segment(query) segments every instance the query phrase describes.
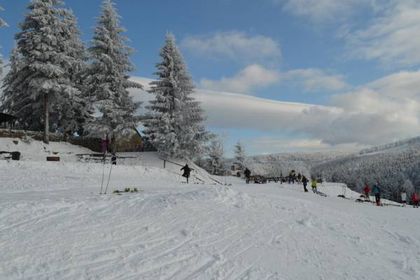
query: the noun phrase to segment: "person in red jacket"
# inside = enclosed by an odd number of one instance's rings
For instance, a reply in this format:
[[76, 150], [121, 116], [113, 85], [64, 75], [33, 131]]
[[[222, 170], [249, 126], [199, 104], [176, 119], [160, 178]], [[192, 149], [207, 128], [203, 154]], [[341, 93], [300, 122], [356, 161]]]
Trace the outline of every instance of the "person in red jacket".
[[366, 199], [369, 200], [370, 200], [369, 192], [370, 194], [370, 188], [366, 182], [364, 189], [363, 187], [363, 191]]
[[414, 208], [418, 208], [419, 207], [419, 203], [420, 199], [418, 194], [414, 192], [411, 197], [412, 203]]

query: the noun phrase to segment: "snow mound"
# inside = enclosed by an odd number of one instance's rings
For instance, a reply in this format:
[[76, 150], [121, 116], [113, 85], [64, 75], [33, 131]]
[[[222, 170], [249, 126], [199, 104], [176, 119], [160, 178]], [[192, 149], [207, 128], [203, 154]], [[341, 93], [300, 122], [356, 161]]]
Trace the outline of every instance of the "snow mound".
[[92, 153], [92, 151], [88, 149], [65, 142], [50, 142], [50, 144], [46, 144], [41, 141], [34, 140], [30, 138], [24, 140], [17, 138], [0, 138], [0, 151], [5, 151], [9, 152], [18, 151], [21, 153], [21, 160], [45, 161], [47, 156], [59, 156], [61, 160], [68, 161], [76, 161], [77, 159], [76, 154]]

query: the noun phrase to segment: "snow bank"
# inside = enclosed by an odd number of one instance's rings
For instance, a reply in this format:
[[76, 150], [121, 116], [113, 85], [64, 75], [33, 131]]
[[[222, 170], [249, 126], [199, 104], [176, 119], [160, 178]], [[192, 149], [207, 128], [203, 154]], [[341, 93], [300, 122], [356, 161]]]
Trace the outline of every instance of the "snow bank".
[[88, 149], [65, 142], [50, 142], [50, 144], [46, 144], [41, 141], [37, 141], [29, 138], [27, 141], [17, 138], [0, 138], [0, 151], [9, 151], [7, 152], [19, 151], [21, 154], [21, 160], [45, 161], [47, 156], [60, 156], [60, 159], [67, 161], [76, 161], [77, 159], [76, 154], [91, 153], [93, 152]]

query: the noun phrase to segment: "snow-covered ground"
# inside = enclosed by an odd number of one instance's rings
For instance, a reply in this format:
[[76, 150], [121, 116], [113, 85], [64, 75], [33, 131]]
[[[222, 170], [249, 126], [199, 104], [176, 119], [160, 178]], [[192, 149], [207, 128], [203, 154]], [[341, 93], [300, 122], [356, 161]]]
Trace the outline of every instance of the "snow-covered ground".
[[[217, 178], [231, 186], [215, 185], [202, 170], [197, 170], [195, 184], [185, 184], [179, 175], [179, 166], [163, 169], [155, 154], [134, 155], [138, 160], [137, 166], [132, 158], [130, 164], [113, 167], [109, 186], [111, 190], [134, 186], [142, 191], [134, 193], [98, 195], [103, 172], [107, 177], [110, 166], [97, 163], [78, 162], [70, 155], [78, 152], [78, 148], [68, 146], [66, 151], [69, 161], [45, 162], [43, 157], [28, 157], [22, 161], [0, 161], [0, 279], [257, 279], [420, 279], [420, 210], [407, 207], [379, 207], [336, 197], [343, 192], [338, 184], [324, 184], [320, 188], [328, 197], [303, 192], [302, 186], [278, 184], [247, 185], [237, 178]], [[35, 145], [27, 148], [27, 154], [36, 153]], [[346, 196], [355, 198], [359, 196], [347, 189]]]

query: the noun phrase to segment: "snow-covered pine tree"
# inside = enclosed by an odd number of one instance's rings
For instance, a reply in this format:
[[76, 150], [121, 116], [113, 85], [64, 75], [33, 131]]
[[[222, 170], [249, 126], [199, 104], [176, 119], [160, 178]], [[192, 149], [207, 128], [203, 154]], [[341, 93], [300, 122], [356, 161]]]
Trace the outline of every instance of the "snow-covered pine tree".
[[224, 175], [224, 165], [223, 160], [224, 154], [224, 150], [222, 141], [219, 139], [213, 139], [210, 144], [209, 149], [209, 153], [208, 153], [210, 161], [210, 163], [212, 174], [219, 175]]
[[[0, 76], [1, 76], [3, 72], [2, 73], [3, 69], [3, 62], [1, 54], [0, 56]], [[0, 16], [0, 28], [3, 27], [7, 26], [7, 24]], [[0, 5], [0, 11], [4, 11], [4, 10]]]
[[[17, 115], [21, 120], [28, 121], [28, 128], [35, 129], [40, 129], [42, 122], [44, 125], [44, 142], [49, 143], [49, 117], [51, 108], [60, 108], [62, 104], [66, 104], [68, 98], [77, 93], [77, 88], [74, 87], [67, 72], [70, 66], [72, 60], [67, 49], [69, 47], [67, 38], [63, 34], [65, 29], [64, 22], [62, 19], [64, 11], [62, 7], [63, 2], [59, 0], [33, 0], [28, 6], [29, 11], [24, 20], [20, 25], [21, 31], [16, 36], [18, 50], [21, 58], [21, 65], [19, 62], [19, 68], [18, 79], [20, 82], [18, 94], [22, 94], [25, 100], [31, 100], [31, 104], [21, 104], [26, 108], [31, 107], [31, 110], [19, 110]], [[14, 94], [13, 99], [18, 98]]]
[[141, 85], [129, 80], [128, 73], [133, 70], [133, 66], [128, 58], [133, 50], [126, 45], [127, 38], [121, 34], [125, 31], [120, 25], [120, 18], [111, 0], [104, 0], [102, 6], [102, 11], [95, 29], [93, 38], [89, 52], [92, 63], [88, 72], [87, 83], [89, 89], [89, 93], [97, 107], [99, 114], [89, 126], [89, 133], [95, 135], [102, 135], [107, 133], [116, 138], [120, 136], [137, 125], [137, 119], [134, 114], [140, 104], [134, 102], [129, 94], [128, 88], [141, 88]]
[[[33, 102], [30, 96], [26, 94], [25, 86], [23, 86], [24, 78], [21, 74], [21, 70], [23, 63], [22, 58], [18, 50], [16, 45], [13, 49], [9, 58], [9, 65], [10, 69], [3, 80], [3, 86], [2, 84], [3, 94], [0, 100], [1, 104], [0, 111], [6, 113], [13, 115], [20, 116], [29, 116], [32, 112], [32, 104]], [[29, 124], [21, 123], [25, 127], [29, 127]]]
[[245, 151], [243, 146], [241, 142], [237, 142], [237, 143], [235, 146], [234, 154], [235, 160], [235, 164], [237, 164], [240, 169], [242, 169], [244, 168], [245, 156]]
[[200, 103], [195, 100], [193, 96], [194, 92], [194, 87], [183, 58], [179, 50], [176, 45], [174, 36], [167, 33], [164, 45], [160, 52], [161, 60], [157, 65], [157, 73], [158, 79], [152, 82], [150, 93], [154, 94], [154, 98], [148, 107], [151, 113], [151, 118], [145, 121], [145, 134], [148, 139], [163, 156], [170, 157], [190, 158], [199, 156], [205, 143], [209, 140], [211, 136], [205, 129], [203, 124], [204, 118]]
[[87, 62], [88, 56], [84, 45], [80, 38], [80, 32], [77, 23], [77, 19], [72, 10], [67, 9], [63, 11], [63, 19], [64, 27], [63, 34], [68, 42], [66, 50], [71, 59], [68, 64], [67, 72], [70, 76], [70, 80], [72, 84], [78, 91], [67, 100], [66, 104], [59, 109], [62, 115], [60, 126], [66, 134], [71, 134], [77, 131], [79, 135], [82, 135], [84, 131], [84, 127], [92, 118], [93, 111], [91, 101], [89, 97], [84, 79], [87, 73]]

